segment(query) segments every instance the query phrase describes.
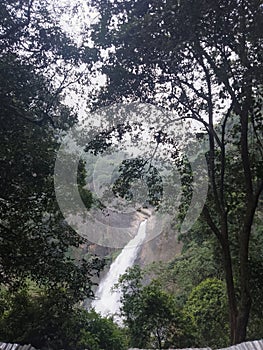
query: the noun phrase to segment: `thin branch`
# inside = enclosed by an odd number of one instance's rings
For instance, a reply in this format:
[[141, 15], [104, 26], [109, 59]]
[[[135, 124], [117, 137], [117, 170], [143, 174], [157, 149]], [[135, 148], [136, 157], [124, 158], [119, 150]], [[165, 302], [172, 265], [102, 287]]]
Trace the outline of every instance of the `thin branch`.
[[214, 61], [202, 46], [198, 37], [196, 41], [197, 49], [199, 51], [201, 56], [205, 57], [211, 68], [212, 68], [214, 73], [218, 79], [220, 81], [223, 83], [231, 97], [234, 104], [235, 111], [240, 115], [242, 111], [240, 104], [237, 99], [236, 95], [229, 82], [226, 72], [222, 70], [218, 67]]
[[263, 158], [263, 145], [258, 134], [255, 123], [254, 117], [252, 116], [251, 118], [253, 130], [257, 140], [259, 146], [258, 148], [262, 158]]
[[253, 189], [252, 174], [249, 156], [248, 137], [248, 118], [249, 110], [251, 103], [252, 99], [251, 97], [252, 89], [251, 85], [244, 87], [244, 91], [246, 96], [243, 105], [242, 112], [240, 116], [241, 130], [241, 155], [244, 174], [246, 186], [247, 201], [249, 201], [253, 193]]
[[0, 40], [4, 40], [9, 38], [8, 37], [13, 33], [16, 33], [20, 31], [22, 28], [26, 27], [30, 24], [31, 18], [31, 12], [34, 0], [30, 0], [28, 6], [26, 13], [26, 20], [21, 22], [14, 25], [8, 30], [4, 34], [0, 35]]
[[[224, 184], [225, 176], [225, 133], [226, 125], [229, 117], [230, 117], [233, 107], [233, 103], [232, 103], [227, 112], [223, 122], [222, 127], [221, 150], [221, 154], [220, 159], [221, 157], [221, 168], [220, 187], [220, 193], [221, 201], [224, 206], [226, 205], [225, 196], [225, 186]], [[228, 208], [226, 208], [226, 212], [228, 212]]]
[[188, 81], [184, 80], [183, 81], [180, 77], [180, 80], [181, 84], [184, 84], [193, 91], [194, 91], [195, 94], [199, 97], [203, 99], [208, 102], [209, 98], [204, 94], [206, 93], [203, 93], [197, 90], [193, 85], [193, 83], [189, 83]]
[[254, 194], [255, 200], [254, 198], [255, 202], [255, 205], [257, 205], [258, 201], [260, 196], [263, 191], [263, 179], [258, 186], [258, 187], [255, 191], [255, 196]]
[[[219, 147], [221, 147], [221, 141], [216, 132], [213, 128], [213, 130], [209, 130], [209, 125], [200, 115], [197, 111], [196, 112], [192, 106], [191, 106], [189, 100], [188, 103], [184, 102], [178, 97], [174, 94], [173, 93], [173, 97], [184, 107], [189, 110], [192, 114], [191, 116], [185, 116], [178, 118], [178, 120], [187, 119], [192, 119], [202, 123], [208, 132], [209, 134], [211, 131]], [[179, 86], [182, 91], [187, 99], [188, 99], [187, 94], [181, 84], [180, 86]]]
[[[208, 91], [208, 97], [207, 104], [208, 102], [209, 125], [208, 124], [209, 131], [210, 153], [209, 161], [210, 165], [209, 169], [212, 188], [214, 194], [215, 202], [219, 212], [221, 212], [221, 216], [224, 212], [224, 206], [220, 199], [216, 183], [215, 168], [215, 146], [214, 133], [215, 135], [214, 126], [214, 122], [213, 117], [214, 113], [213, 108], [213, 99], [212, 92], [211, 75], [205, 63], [202, 55], [196, 56], [196, 58], [199, 62], [204, 72]], [[221, 149], [223, 144], [220, 144]], [[197, 46], [200, 46], [199, 42]]]
[[223, 243], [223, 238], [219, 230], [216, 225], [212, 219], [212, 218], [206, 205], [205, 205], [202, 212], [202, 215], [208, 225], [214, 233], [220, 242], [222, 245]]

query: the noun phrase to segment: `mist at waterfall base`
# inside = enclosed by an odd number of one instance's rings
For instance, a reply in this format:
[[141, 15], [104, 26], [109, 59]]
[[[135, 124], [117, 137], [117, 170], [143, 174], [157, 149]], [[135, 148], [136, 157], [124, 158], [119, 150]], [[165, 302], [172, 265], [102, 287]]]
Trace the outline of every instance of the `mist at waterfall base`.
[[122, 325], [122, 320], [119, 314], [120, 306], [120, 297], [121, 295], [119, 291], [112, 291], [112, 287], [117, 283], [120, 276], [125, 273], [126, 270], [133, 265], [138, 253], [141, 246], [145, 238], [146, 234], [146, 230], [147, 220], [141, 222], [136, 235], [132, 240], [128, 242], [121, 252], [111, 265], [109, 271], [100, 283], [95, 295], [95, 299], [91, 305], [95, 310], [103, 316], [113, 316], [114, 321]]

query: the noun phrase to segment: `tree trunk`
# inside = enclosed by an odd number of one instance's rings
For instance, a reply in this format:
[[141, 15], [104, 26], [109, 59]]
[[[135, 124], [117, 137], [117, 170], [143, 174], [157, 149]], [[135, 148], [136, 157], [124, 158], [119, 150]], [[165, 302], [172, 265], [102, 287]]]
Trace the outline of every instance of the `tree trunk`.
[[238, 304], [236, 299], [235, 288], [233, 277], [232, 262], [228, 239], [226, 235], [222, 241], [222, 245], [224, 258], [224, 263], [226, 279], [227, 291], [229, 307], [230, 335], [231, 344], [237, 344], [246, 340], [246, 331], [250, 313], [251, 303], [249, 283], [248, 257], [249, 245], [249, 240], [253, 215], [253, 210], [248, 210], [243, 229], [240, 235], [239, 257], [240, 263], [239, 269], [240, 271], [239, 281], [240, 291], [240, 300]]
[[237, 319], [236, 330], [236, 336], [233, 343], [238, 343], [242, 342], [246, 340], [246, 332], [251, 306], [251, 301], [249, 281], [249, 268], [248, 264], [249, 256], [249, 243], [252, 225], [257, 203], [258, 199], [257, 195], [250, 197], [246, 213], [244, 220], [244, 225], [240, 235], [239, 260], [240, 258], [240, 305]]
[[229, 310], [229, 314], [230, 334], [230, 338], [231, 344], [234, 344], [236, 336], [237, 328], [237, 307], [235, 291], [233, 276], [232, 263], [228, 240], [224, 239], [221, 243], [223, 251], [224, 262], [224, 266], [226, 282], [228, 300]]
[[[251, 305], [251, 301], [248, 286], [248, 274], [245, 280], [240, 283], [241, 287], [241, 297], [239, 309], [237, 306], [237, 302], [235, 292], [235, 288], [233, 280], [232, 264], [231, 259], [230, 252], [227, 246], [224, 251], [224, 259], [225, 271], [227, 290], [229, 309], [230, 336], [231, 345], [237, 344], [242, 342], [246, 340], [246, 333], [249, 317]], [[244, 289], [244, 284], [246, 286]]]
[[237, 344], [242, 342], [246, 340], [246, 336], [247, 326], [249, 318], [251, 303], [250, 299], [248, 300], [247, 300], [246, 304], [242, 306], [242, 309], [240, 309], [237, 319], [236, 326], [235, 338], [233, 340], [233, 344]]
[[156, 332], [158, 345], [158, 349], [162, 350], [160, 349], [162, 349], [162, 343], [161, 336], [160, 336], [158, 328], [157, 328]]

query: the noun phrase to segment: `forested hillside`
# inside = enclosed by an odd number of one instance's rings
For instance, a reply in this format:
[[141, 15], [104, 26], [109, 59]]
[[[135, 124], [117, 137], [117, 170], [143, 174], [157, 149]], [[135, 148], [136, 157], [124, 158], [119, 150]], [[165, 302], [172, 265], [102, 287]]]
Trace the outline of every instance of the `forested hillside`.
[[[107, 75], [107, 87], [100, 92], [98, 105], [105, 105], [122, 101], [139, 101], [153, 104], [176, 112], [176, 118], [198, 122], [201, 129], [198, 138], [208, 137], [208, 150], [207, 155], [209, 183], [208, 195], [196, 228], [183, 237], [186, 241], [185, 249], [203, 249], [205, 243], [211, 249], [208, 255], [215, 265], [215, 273], [207, 272], [193, 285], [186, 304], [190, 317], [202, 335], [200, 339], [208, 334], [208, 329], [201, 328], [198, 300], [210, 283], [216, 283], [215, 291], [220, 291], [219, 286], [225, 284], [227, 303], [228, 322], [220, 320], [222, 331], [226, 335], [228, 326], [231, 343], [242, 342], [255, 329], [258, 337], [263, 335], [252, 320], [258, 317], [255, 309], [262, 310], [254, 293], [262, 289], [257, 278], [262, 270], [262, 213], [262, 32], [261, 28], [263, 16], [261, 1], [164, 1], [102, 1], [90, 1], [99, 11], [99, 20], [92, 27], [92, 37], [96, 45], [108, 53], [101, 56], [102, 72]], [[156, 144], [173, 144], [164, 133], [156, 139]], [[177, 163], [183, 173], [188, 170], [181, 165], [185, 160], [180, 158], [180, 153], [177, 158]], [[181, 216], [187, 212], [187, 193], [185, 193], [186, 205], [181, 205]], [[205, 279], [209, 277], [217, 277], [218, 281]], [[206, 325], [211, 331], [212, 325], [206, 320]], [[210, 256], [215, 251], [215, 260]]]

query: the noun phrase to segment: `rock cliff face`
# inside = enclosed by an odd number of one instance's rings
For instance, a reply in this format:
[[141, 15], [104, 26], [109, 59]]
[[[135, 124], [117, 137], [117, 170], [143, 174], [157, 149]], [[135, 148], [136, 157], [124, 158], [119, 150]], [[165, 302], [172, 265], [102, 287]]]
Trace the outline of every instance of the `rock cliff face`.
[[[143, 267], [153, 262], [158, 261], [166, 262], [172, 259], [176, 255], [180, 253], [182, 247], [180, 243], [178, 243], [178, 234], [171, 226], [169, 222], [167, 225], [160, 223], [158, 218], [148, 209], [143, 208], [131, 214], [124, 214], [120, 215], [117, 213], [111, 213], [105, 216], [105, 229], [107, 229], [110, 235], [111, 230], [111, 226], [123, 227], [127, 231], [128, 226], [128, 233], [131, 239], [136, 235], [139, 225], [142, 220], [148, 219], [147, 226], [147, 235], [144, 243], [141, 247], [137, 258], [134, 264], [138, 264]], [[122, 250], [120, 249], [111, 248], [91, 243], [89, 246], [89, 251], [103, 257], [113, 257]], [[107, 227], [107, 223], [110, 225]]]
[[[135, 211], [131, 213], [120, 213], [109, 211], [102, 213], [98, 219], [103, 225], [97, 228], [98, 231], [97, 235], [108, 235], [111, 240], [110, 245], [114, 246], [114, 232], [117, 227], [121, 234], [122, 230], [124, 238], [123, 242], [122, 247], [126, 245], [137, 233], [140, 223], [144, 220], [150, 216], [150, 212], [146, 210], [142, 210], [138, 211]], [[121, 248], [115, 247], [109, 247], [93, 243], [90, 243], [88, 251], [97, 255], [104, 257], [113, 253], [121, 250]], [[116, 243], [116, 247], [120, 241], [120, 239]]]
[[[169, 220], [168, 220], [167, 224], [154, 215], [153, 216], [149, 210], [144, 209], [139, 212], [135, 212], [132, 217], [130, 216], [111, 216], [112, 223], [115, 219], [115, 224], [119, 227], [121, 226], [125, 228], [129, 225], [130, 240], [136, 235], [140, 224], [143, 220], [147, 219], [145, 243], [140, 246], [135, 263], [143, 267], [145, 267], [153, 262], [160, 261], [166, 262], [172, 259], [175, 255], [180, 253], [181, 249], [181, 246], [178, 242], [178, 235], [171, 227]], [[109, 270], [112, 262], [123, 249], [117, 249], [101, 246], [97, 244], [90, 244], [88, 250], [88, 251], [96, 254], [102, 257], [106, 257], [108, 261], [107, 265], [100, 276], [100, 280], [104, 278]], [[95, 282], [99, 284], [100, 281], [96, 278]], [[149, 277], [145, 276], [145, 281], [146, 283]], [[89, 306], [90, 301], [87, 301], [86, 307]]]
[[178, 242], [178, 235], [176, 231], [170, 227], [168, 227], [162, 232], [157, 236], [151, 240], [150, 240], [143, 245], [135, 262], [137, 264], [143, 267], [154, 262], [160, 261], [167, 262], [172, 259], [176, 255], [180, 253], [182, 248], [182, 244]]

